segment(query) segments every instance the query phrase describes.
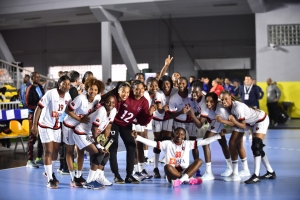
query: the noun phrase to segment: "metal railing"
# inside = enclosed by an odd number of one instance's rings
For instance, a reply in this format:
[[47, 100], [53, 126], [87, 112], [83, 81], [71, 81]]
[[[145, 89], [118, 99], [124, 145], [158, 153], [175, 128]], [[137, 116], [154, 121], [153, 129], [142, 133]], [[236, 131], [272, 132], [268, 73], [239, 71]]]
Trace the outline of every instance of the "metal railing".
[[[13, 85], [14, 86], [18, 89], [19, 89], [23, 82], [23, 78], [21, 73], [20, 70], [26, 71], [28, 74], [32, 73], [32, 71], [24, 69], [21, 67], [10, 63], [0, 59], [0, 87], [1, 87], [5, 84]], [[46, 77], [48, 76], [40, 75], [40, 77], [47, 80], [52, 80], [53, 82], [53, 79]]]
[[21, 102], [19, 101], [14, 101], [12, 102], [0, 102], [0, 106], [1, 110], [5, 110], [18, 109], [23, 107], [23, 104], [20, 108]]

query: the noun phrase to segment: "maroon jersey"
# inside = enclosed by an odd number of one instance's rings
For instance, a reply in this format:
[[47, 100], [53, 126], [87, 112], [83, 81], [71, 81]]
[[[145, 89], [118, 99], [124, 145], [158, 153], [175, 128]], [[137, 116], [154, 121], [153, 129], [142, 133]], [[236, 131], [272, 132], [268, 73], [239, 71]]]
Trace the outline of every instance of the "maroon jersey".
[[146, 98], [144, 97], [138, 100], [135, 99], [133, 94], [132, 91], [126, 101], [118, 101], [115, 96], [115, 102], [116, 102], [115, 106], [117, 110], [117, 114], [115, 117], [114, 122], [119, 125], [122, 126], [126, 126], [132, 123], [134, 119], [136, 119], [138, 124], [142, 125], [146, 125], [150, 122], [153, 117], [154, 116], [149, 114], [149, 104]]

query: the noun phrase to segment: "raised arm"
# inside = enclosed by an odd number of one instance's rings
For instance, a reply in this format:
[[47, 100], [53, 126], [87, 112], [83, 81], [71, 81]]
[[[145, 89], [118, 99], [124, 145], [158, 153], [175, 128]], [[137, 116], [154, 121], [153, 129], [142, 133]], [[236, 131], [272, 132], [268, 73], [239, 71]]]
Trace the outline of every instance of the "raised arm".
[[227, 132], [225, 131], [227, 130], [223, 129], [220, 134], [214, 136], [201, 140], [197, 140], [197, 146], [202, 146], [207, 145], [217, 140], [221, 139], [221, 137]]
[[171, 59], [169, 54], [168, 56], [165, 60], [165, 64], [162, 69], [158, 78], [158, 80], [163, 76], [165, 75], [166, 71], [167, 71], [170, 64], [173, 59], [173, 56]]
[[132, 135], [136, 140], [137, 141], [138, 141], [148, 146], [153, 147], [157, 147], [157, 142], [155, 141], [150, 140], [142, 137], [136, 134], [138, 133], [135, 131], [134, 132], [133, 130]]

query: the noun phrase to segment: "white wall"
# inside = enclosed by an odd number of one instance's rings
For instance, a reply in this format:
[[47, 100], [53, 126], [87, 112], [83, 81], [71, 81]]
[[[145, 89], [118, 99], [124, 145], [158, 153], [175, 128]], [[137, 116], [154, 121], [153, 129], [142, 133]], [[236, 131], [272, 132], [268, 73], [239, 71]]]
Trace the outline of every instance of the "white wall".
[[256, 31], [256, 41], [257, 63], [257, 77], [258, 81], [264, 81], [268, 78], [278, 81], [299, 81], [300, 79], [299, 75], [300, 63], [300, 45], [296, 46], [283, 46], [281, 47], [288, 51], [288, 52], [269, 50], [270, 51], [261, 52], [268, 44], [267, 25], [282, 24], [300, 24], [300, 3], [295, 4], [286, 4], [281, 7], [266, 13], [257, 14], [255, 15]]

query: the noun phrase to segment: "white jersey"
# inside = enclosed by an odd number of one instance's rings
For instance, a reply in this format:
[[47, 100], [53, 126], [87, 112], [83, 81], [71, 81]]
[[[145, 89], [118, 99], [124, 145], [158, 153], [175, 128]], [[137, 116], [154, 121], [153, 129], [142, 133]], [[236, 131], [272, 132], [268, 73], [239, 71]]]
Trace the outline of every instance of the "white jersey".
[[229, 113], [226, 108], [225, 109], [221, 102], [217, 102], [219, 103], [216, 106], [216, 110], [209, 110], [209, 113], [207, 117], [207, 121], [210, 123], [216, 119], [216, 115], [220, 115], [222, 119], [228, 120], [229, 116]]
[[[195, 102], [189, 97], [188, 96], [184, 98], [179, 95], [178, 92], [171, 96], [169, 103], [169, 112], [179, 112], [185, 107], [189, 107], [195, 111], [196, 110], [197, 110]], [[191, 117], [186, 114], [182, 114], [178, 116], [174, 119], [174, 121], [186, 123], [190, 123], [193, 122], [191, 118]]]
[[185, 169], [189, 166], [189, 158], [190, 150], [197, 148], [197, 141], [194, 141], [184, 140], [181, 145], [178, 145], [173, 142], [173, 140], [164, 140], [166, 141], [157, 142], [157, 148], [162, 150], [165, 151], [165, 157], [166, 161], [165, 164], [169, 164], [173, 166], [174, 167], [180, 167], [184, 170]]
[[[96, 95], [93, 101], [91, 102], [88, 101], [87, 94], [82, 94], [78, 96], [68, 105], [69, 110], [74, 111], [74, 112], [77, 116], [82, 117], [91, 113], [96, 109], [96, 107], [100, 101], [101, 100], [101, 96], [100, 95]], [[68, 115], [67, 115], [64, 120], [63, 122], [65, 126], [71, 128], [75, 128], [76, 125], [80, 122], [70, 116]]]
[[266, 113], [265, 112], [261, 110], [257, 110], [249, 107], [245, 104], [241, 102], [237, 101], [232, 101], [232, 104], [231, 113], [238, 121], [242, 121], [245, 120], [246, 124], [252, 126], [259, 122], [263, 121], [266, 117]]
[[99, 134], [104, 131], [108, 124], [113, 122], [117, 112], [116, 108], [114, 108], [110, 111], [110, 115], [108, 116], [107, 117], [107, 112], [104, 106], [101, 106], [101, 107], [91, 114], [89, 115], [90, 119], [89, 123], [86, 123], [88, 124], [82, 123], [78, 124], [75, 128], [74, 133], [80, 135], [92, 135], [92, 130], [91, 132], [92, 126], [93, 125], [99, 126], [98, 127], [98, 134]]
[[[164, 106], [169, 104], [170, 97], [174, 95], [174, 94], [179, 91], [178, 90], [174, 88], [173, 89], [172, 87], [171, 92], [169, 96], [166, 96], [162, 90], [157, 91], [157, 93], [155, 95], [154, 99], [154, 103], [161, 103], [163, 107]], [[159, 121], [164, 120], [165, 114], [165, 112], [161, 113], [160, 114], [157, 110], [153, 113], [153, 117], [154, 119]]]
[[198, 102], [198, 100], [193, 102], [196, 104], [196, 110], [193, 111], [197, 111], [200, 115], [202, 117], [207, 117], [209, 113], [209, 110], [207, 106], [206, 105], [205, 97], [204, 94]]
[[64, 94], [64, 98], [60, 96], [57, 88], [53, 88], [55, 89], [48, 90], [44, 96], [42, 97], [38, 103], [38, 106], [43, 109], [42, 110], [38, 123], [40, 127], [44, 128], [59, 129], [60, 127], [59, 118], [63, 113], [64, 112], [66, 107], [71, 100], [71, 96], [68, 92]]

